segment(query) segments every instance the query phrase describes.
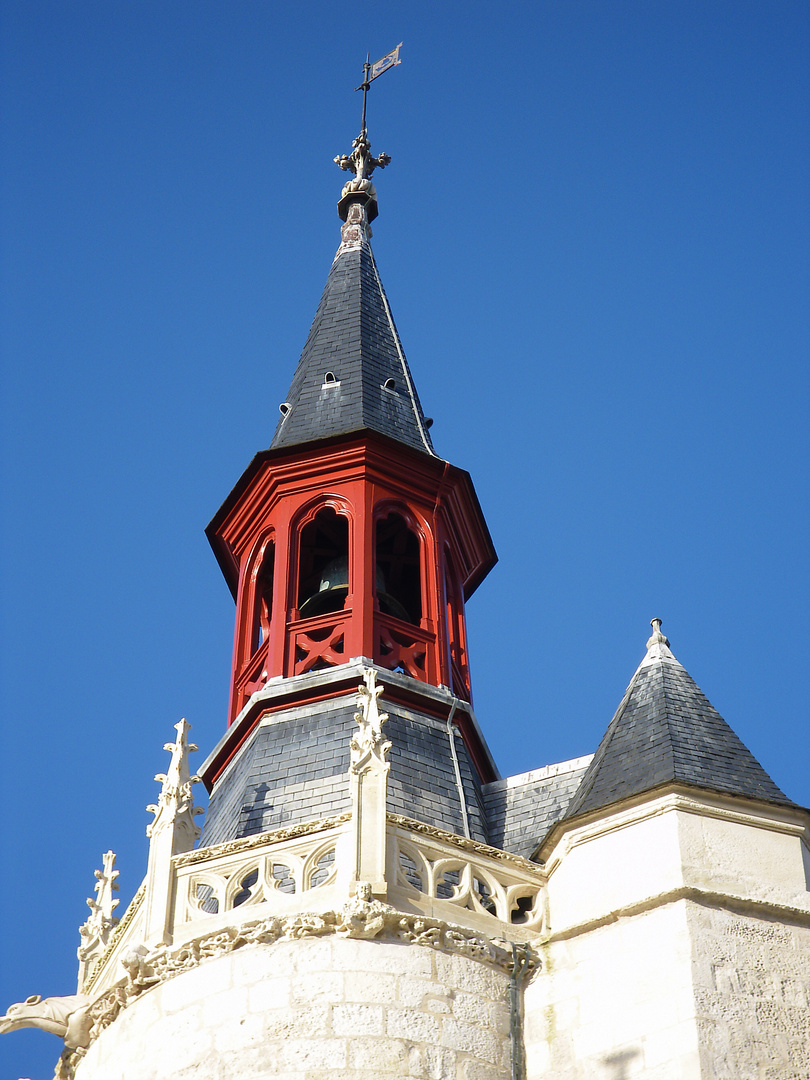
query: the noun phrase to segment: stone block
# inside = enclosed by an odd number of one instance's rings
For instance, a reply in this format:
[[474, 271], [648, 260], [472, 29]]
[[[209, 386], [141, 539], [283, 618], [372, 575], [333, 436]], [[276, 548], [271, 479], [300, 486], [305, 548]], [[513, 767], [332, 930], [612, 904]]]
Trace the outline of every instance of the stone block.
[[[159, 1061], [161, 1073], [155, 1073], [156, 1079], [160, 1075], [173, 1075], [183, 1069], [197, 1064], [211, 1045], [211, 1035], [202, 1025], [201, 1006], [187, 1009], [179, 1014], [165, 1015], [151, 1027], [147, 1039], [150, 1050], [149, 1058], [141, 1064]], [[132, 1044], [128, 1041], [119, 1045], [128, 1047]]]
[[235, 1017], [224, 1023], [217, 1024], [213, 1031], [214, 1048], [218, 1055], [223, 1054], [238, 1054], [253, 1048], [261, 1047], [265, 1042], [265, 1031], [264, 1016], [250, 1015], [245, 1017]]
[[383, 942], [348, 939], [335, 940], [334, 965], [335, 970], [371, 972], [378, 971], [396, 974], [408, 974], [428, 977], [432, 976], [432, 951], [426, 948]]
[[456, 990], [453, 995], [452, 1010], [453, 1015], [457, 1020], [483, 1027], [490, 1027], [492, 1016], [492, 1004], [489, 999], [477, 995]]
[[313, 1001], [320, 1001], [331, 1004], [340, 1003], [344, 998], [344, 985], [345, 977], [342, 972], [324, 971], [313, 971], [305, 974], [297, 975], [292, 978], [290, 988], [290, 1000], [294, 1005], [307, 1004]]
[[280, 1068], [300, 1073], [317, 1070], [329, 1070], [345, 1068], [347, 1064], [348, 1048], [346, 1039], [324, 1038], [289, 1038], [283, 1040], [278, 1046], [277, 1061]]
[[424, 1076], [428, 1080], [448, 1080], [456, 1077], [457, 1061], [457, 1055], [455, 1051], [445, 1047], [433, 1045], [422, 1047], [423, 1070], [422, 1074], [411, 1074]]
[[262, 1022], [265, 1037], [273, 1039], [281, 1039], [324, 1036], [330, 1033], [330, 1005], [314, 1002], [306, 1006], [290, 1007], [273, 1010], [257, 1015], [256, 1019]]
[[440, 1041], [441, 1025], [438, 1019], [415, 1008], [402, 1008], [388, 1007], [386, 1022], [387, 1033], [393, 1037], [413, 1040], [419, 1042], [429, 1042], [436, 1043]]
[[438, 1015], [450, 1015], [451, 1011], [451, 1003], [448, 998], [441, 996], [432, 997], [428, 996], [423, 1001], [422, 1008], [431, 1013]]
[[202, 1023], [209, 1030], [214, 1026], [237, 1017], [242, 1018], [248, 1011], [248, 989], [243, 987], [235, 987], [205, 998], [202, 1004]]
[[494, 1002], [491, 1007], [491, 1024], [493, 1031], [497, 1034], [506, 1035], [510, 1033], [511, 1019], [510, 1008], [506, 1003], [500, 1002]]
[[494, 1065], [500, 1061], [502, 1039], [491, 1032], [470, 1024], [458, 1022], [451, 1019], [443, 1020], [442, 1044], [448, 1047], [471, 1055], [479, 1059]]
[[459, 955], [436, 952], [434, 956], [436, 969], [436, 976], [439, 981], [451, 987], [464, 987], [466, 991], [496, 1000], [506, 993], [508, 985], [508, 976], [486, 965]]
[[461, 1063], [459, 1074], [459, 1080], [506, 1080], [509, 1074], [503, 1067], [494, 1066], [485, 1064], [479, 1061], [471, 1060], [466, 1060]]
[[173, 977], [160, 987], [162, 1013], [170, 1013], [185, 1009], [191, 1004], [197, 1003], [210, 995], [219, 993], [230, 988], [232, 984], [232, 971], [230, 955], [202, 962], [198, 966]]
[[334, 1034], [340, 1036], [351, 1036], [360, 1033], [364, 1035], [382, 1035], [384, 1027], [383, 1005], [353, 1003], [333, 1006], [332, 1013], [332, 1029]]
[[[273, 957], [269, 959], [265, 951], [264, 971], [283, 972], [292, 974], [313, 971], [331, 970], [332, 962], [332, 939], [328, 937], [306, 937], [296, 940], [282, 940], [269, 947]], [[257, 951], [268, 948], [260, 946]]]
[[348, 1043], [348, 1061], [350, 1067], [362, 1071], [366, 1077], [387, 1073], [397, 1076], [407, 1075], [411, 1055], [407, 1042], [386, 1038], [373, 1038], [356, 1035]]
[[347, 1002], [356, 1001], [360, 1002], [371, 1001], [385, 1003], [397, 1001], [398, 988], [402, 981], [397, 975], [389, 973], [353, 971], [350, 976], [345, 976], [344, 997]]
[[402, 1004], [410, 1006], [421, 1007], [423, 1002], [428, 995], [446, 997], [447, 989], [443, 984], [429, 979], [413, 978], [404, 976], [399, 979], [398, 990], [398, 999]]
[[248, 996], [247, 1011], [253, 1013], [282, 1008], [290, 1004], [291, 996], [291, 980], [285, 976], [265, 978], [249, 987]]

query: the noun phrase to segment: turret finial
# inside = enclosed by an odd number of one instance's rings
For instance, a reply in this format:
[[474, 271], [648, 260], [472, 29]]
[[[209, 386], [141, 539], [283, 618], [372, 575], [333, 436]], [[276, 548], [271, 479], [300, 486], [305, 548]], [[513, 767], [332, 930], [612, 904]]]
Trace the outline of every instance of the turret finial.
[[369, 63], [368, 54], [363, 67], [363, 82], [354, 89], [363, 91], [363, 102], [360, 134], [353, 140], [351, 154], [337, 155], [333, 160], [342, 170], [354, 172], [354, 178], [344, 185], [338, 205], [339, 216], [345, 223], [348, 219], [350, 206], [358, 203], [365, 211], [366, 221], [371, 222], [378, 215], [376, 189], [369, 179], [376, 168], [385, 168], [392, 160], [385, 152], [377, 157], [372, 156], [367, 131], [366, 119], [367, 107], [367, 94], [372, 81], [387, 70], [401, 63], [399, 57], [400, 43], [394, 50], [373, 64]]
[[668, 647], [670, 643], [666, 636], [661, 631], [662, 620], [659, 618], [653, 618], [651, 621], [653, 632], [647, 643], [648, 650], [653, 644], [662, 644]]

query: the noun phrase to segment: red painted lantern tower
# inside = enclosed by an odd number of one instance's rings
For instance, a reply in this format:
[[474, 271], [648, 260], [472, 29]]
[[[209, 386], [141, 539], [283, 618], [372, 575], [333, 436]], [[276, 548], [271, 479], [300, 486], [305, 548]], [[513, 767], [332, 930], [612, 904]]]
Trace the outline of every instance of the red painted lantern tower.
[[[369, 243], [378, 202], [369, 174], [389, 159], [374, 159], [364, 131], [341, 164], [357, 174], [344, 188], [338, 208], [343, 223], [340, 244], [269, 449], [257, 454], [206, 531], [237, 605], [227, 734], [202, 771], [213, 793], [204, 842], [218, 839], [216, 787], [261, 728], [291, 721], [317, 706], [341, 701], [350, 716], [358, 669], [352, 658], [366, 658], [385, 676], [387, 704], [393, 697], [411, 712], [446, 724], [449, 714], [463, 738], [471, 787], [477, 789], [497, 775], [472, 714], [464, 603], [497, 560], [469, 475], [436, 454]], [[245, 802], [260, 786], [277, 791], [274, 781], [254, 767], [239, 797]], [[283, 811], [277, 820], [261, 816], [261, 828], [287, 820]]]

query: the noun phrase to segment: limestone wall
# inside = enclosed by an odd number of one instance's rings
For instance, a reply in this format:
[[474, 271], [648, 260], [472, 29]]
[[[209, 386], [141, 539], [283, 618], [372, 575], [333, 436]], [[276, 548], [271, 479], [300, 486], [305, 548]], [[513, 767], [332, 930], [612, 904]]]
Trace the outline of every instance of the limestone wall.
[[693, 941], [693, 969], [702, 1076], [716, 1080], [806, 1080], [810, 1075], [810, 926], [792, 925], [720, 909], [708, 909], [695, 904], [687, 904], [687, 917]]
[[619, 808], [611, 815], [574, 826], [559, 839], [549, 858], [549, 941], [541, 952], [543, 965], [525, 992], [528, 1080], [807, 1080], [810, 1075], [810, 898], [804, 814], [789, 808], [767, 808], [723, 797], [675, 792]]
[[550, 944], [541, 954], [544, 969], [537, 973], [525, 991], [525, 1033], [528, 1080], [700, 1080], [699, 1050], [691, 969], [691, 945], [684, 901], [653, 909]]
[[333, 937], [278, 941], [271, 945], [252, 945], [208, 961], [141, 994], [95, 1041], [77, 1070], [76, 1080], [259, 1080], [270, 1077], [303, 1080], [365, 1080], [369, 1077], [412, 1077], [427, 1080], [509, 1080], [511, 1064], [507, 995], [508, 975], [483, 963], [419, 946]]

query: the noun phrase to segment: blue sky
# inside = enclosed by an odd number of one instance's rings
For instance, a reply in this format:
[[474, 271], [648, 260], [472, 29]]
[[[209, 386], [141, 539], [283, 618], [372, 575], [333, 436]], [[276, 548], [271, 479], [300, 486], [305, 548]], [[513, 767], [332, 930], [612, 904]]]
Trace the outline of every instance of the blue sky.
[[[374, 250], [439, 454], [471, 472], [501, 561], [467, 607], [476, 711], [504, 775], [593, 751], [643, 653], [651, 617], [661, 616], [677, 657], [790, 797], [809, 805], [806, 677], [808, 642], [808, 118], [810, 10], [805, 3], [572, 2], [436, 3], [114, 2], [7, 0], [2, 7], [3, 239], [3, 486], [2, 951], [0, 1003], [75, 989], [77, 931], [103, 850], [117, 851], [123, 909], [145, 873], [147, 813], [177, 720], [187, 715], [203, 758], [224, 730], [234, 608], [202, 531], [255, 451], [267, 446], [340, 236], [335, 206], [344, 177], [332, 162], [358, 131], [360, 65], [404, 41], [401, 66], [374, 84], [368, 108], [372, 147], [394, 158], [380, 178]], [[0, 1038], [0, 1076], [47, 1080], [60, 1047], [54, 1036], [25, 1031]]]

